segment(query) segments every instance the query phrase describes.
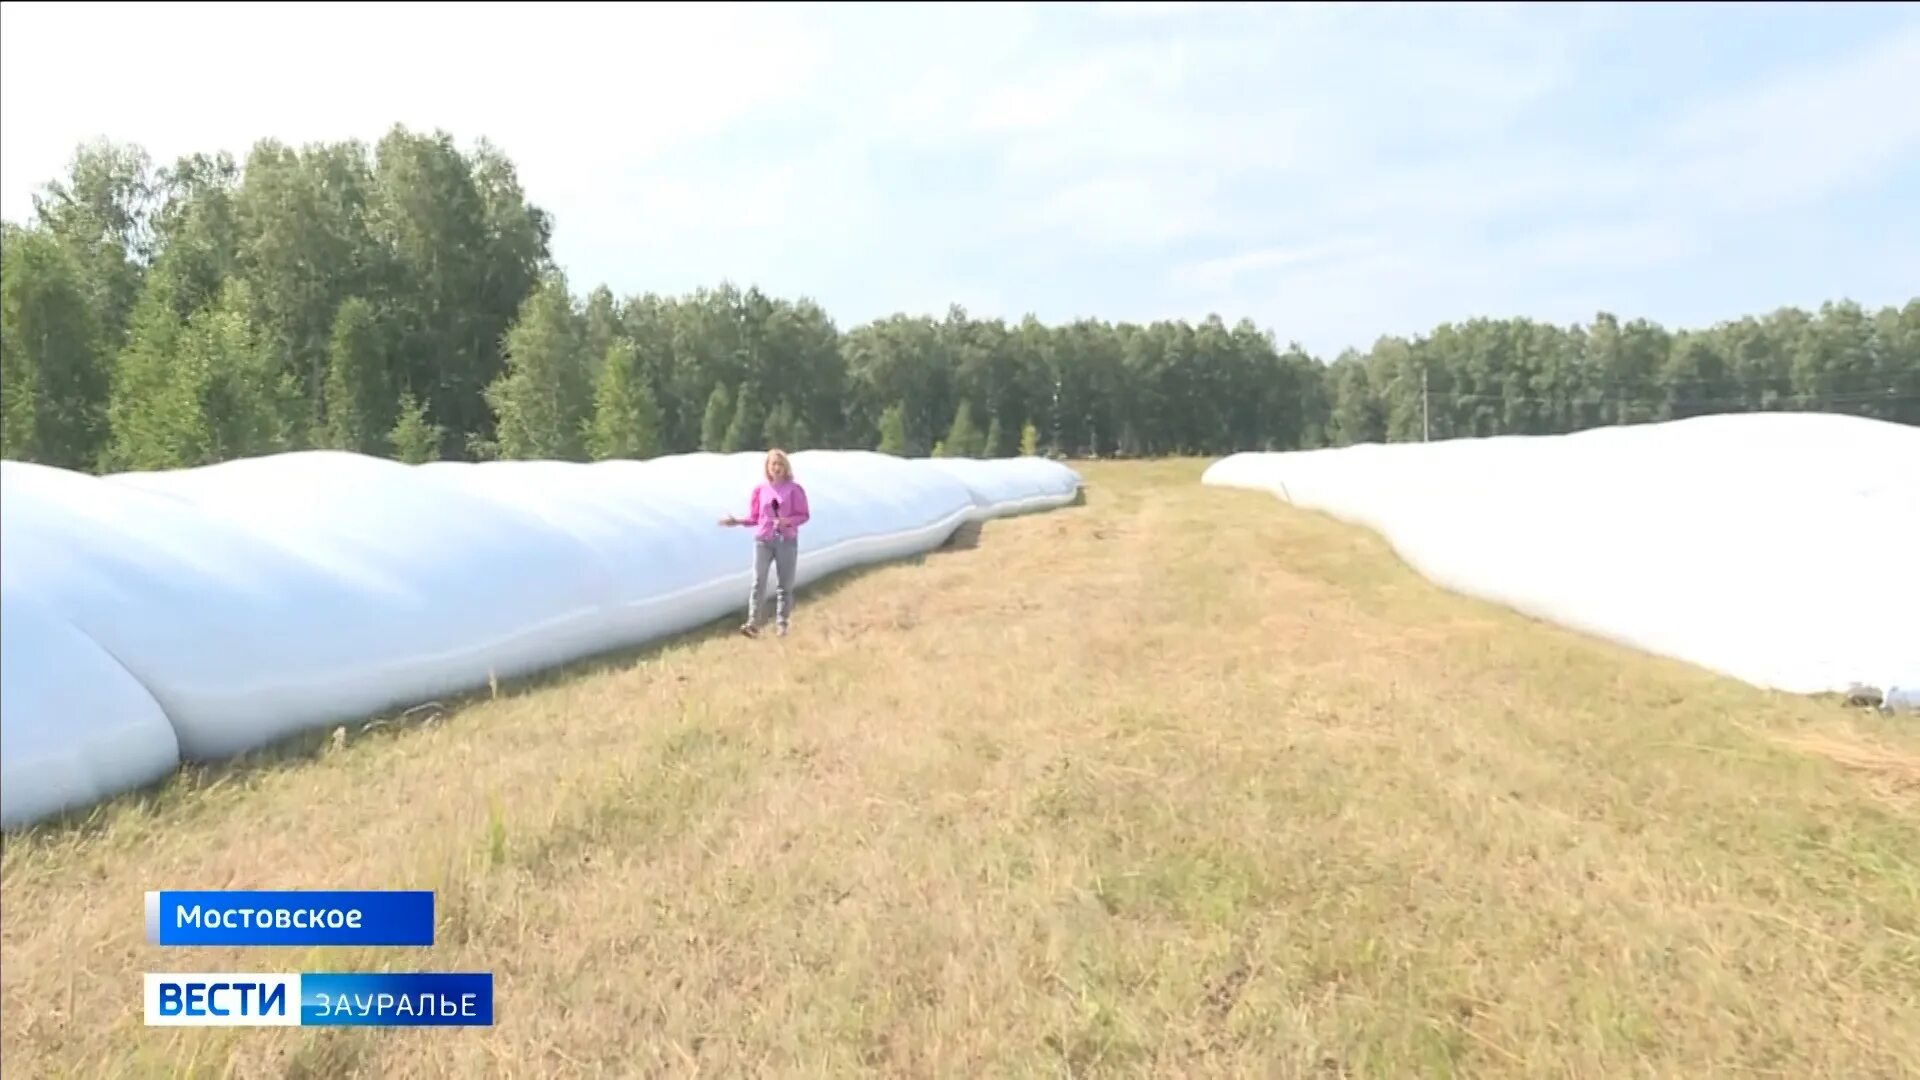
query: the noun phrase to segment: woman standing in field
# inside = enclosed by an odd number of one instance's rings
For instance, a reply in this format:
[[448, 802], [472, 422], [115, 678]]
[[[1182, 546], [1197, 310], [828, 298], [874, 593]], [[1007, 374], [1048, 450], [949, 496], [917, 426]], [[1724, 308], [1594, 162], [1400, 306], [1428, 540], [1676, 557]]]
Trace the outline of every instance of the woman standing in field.
[[755, 528], [755, 555], [753, 585], [748, 599], [747, 618], [740, 631], [750, 638], [758, 635], [760, 609], [770, 563], [776, 571], [776, 633], [783, 638], [787, 633], [797, 564], [798, 530], [810, 517], [805, 490], [795, 481], [787, 454], [778, 448], [768, 451], [763, 469], [764, 481], [752, 490], [746, 519], [729, 516], [720, 520], [723, 527], [746, 526]]

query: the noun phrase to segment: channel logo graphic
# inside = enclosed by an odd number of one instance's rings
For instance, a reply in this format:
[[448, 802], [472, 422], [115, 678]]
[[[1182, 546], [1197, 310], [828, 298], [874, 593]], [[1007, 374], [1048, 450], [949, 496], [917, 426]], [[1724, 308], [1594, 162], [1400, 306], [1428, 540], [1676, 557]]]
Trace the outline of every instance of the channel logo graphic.
[[149, 1026], [489, 1026], [493, 1024], [493, 980], [492, 973], [453, 972], [403, 972], [387, 973], [144, 973], [145, 1022]]

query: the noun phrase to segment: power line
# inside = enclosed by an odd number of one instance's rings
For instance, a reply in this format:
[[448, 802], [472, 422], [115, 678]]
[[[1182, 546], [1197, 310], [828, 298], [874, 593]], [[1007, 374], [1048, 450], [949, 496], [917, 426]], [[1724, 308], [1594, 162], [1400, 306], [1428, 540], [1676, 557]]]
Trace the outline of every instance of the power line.
[[[1731, 383], [1741, 385], [1797, 384], [1816, 383], [1825, 380], [1857, 381], [1863, 373], [1839, 369], [1825, 369], [1811, 373], [1764, 375], [1743, 374], [1729, 377], [1717, 377], [1704, 376], [1678, 379], [1664, 378], [1651, 373], [1646, 381], [1656, 381], [1664, 385], [1723, 385]], [[1891, 377], [1920, 381], [1920, 367], [1913, 370], [1890, 373]], [[1864, 373], [1872, 377], [1879, 377], [1889, 373], [1883, 371]]]
[[1920, 393], [1900, 393], [1890, 388], [1884, 391], [1872, 391], [1820, 396], [1800, 395], [1780, 396], [1764, 402], [1757, 397], [1723, 398], [1675, 398], [1666, 396], [1629, 398], [1573, 393], [1557, 397], [1512, 396], [1499, 394], [1423, 391], [1423, 395], [1455, 402], [1479, 402], [1548, 405], [1597, 405], [1730, 406], [1751, 407], [1758, 404], [1781, 405], [1833, 405], [1920, 401]]
[[[1573, 372], [1574, 380], [1586, 389], [1611, 390], [1625, 381], [1662, 388], [1680, 386], [1724, 386], [1737, 391], [1768, 389], [1826, 383], [1859, 384], [1864, 381], [1890, 380], [1894, 385], [1909, 384], [1920, 390], [1920, 366], [1911, 370], [1890, 372], [1856, 372], [1831, 370], [1805, 375], [1669, 378], [1653, 373], [1629, 380], [1587, 370]], [[1506, 373], [1519, 378], [1554, 377], [1565, 374], [1556, 370], [1524, 367], [1510, 370]], [[1489, 371], [1482, 378], [1455, 372], [1455, 382], [1501, 381], [1502, 373]], [[1423, 377], [1429, 366], [1422, 364]]]

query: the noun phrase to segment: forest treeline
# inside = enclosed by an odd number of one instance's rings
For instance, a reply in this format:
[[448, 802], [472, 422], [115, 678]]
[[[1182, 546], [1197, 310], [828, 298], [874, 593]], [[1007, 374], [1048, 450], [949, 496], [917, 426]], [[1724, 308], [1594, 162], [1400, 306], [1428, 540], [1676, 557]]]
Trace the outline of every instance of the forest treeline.
[[1731, 411], [1818, 408], [1920, 425], [1920, 298], [1872, 313], [1845, 301], [1682, 331], [1602, 313], [1585, 326], [1562, 327], [1524, 319], [1477, 319], [1321, 361], [1246, 321], [1040, 324], [975, 318], [956, 306], [940, 317], [898, 315], [844, 330], [816, 303], [723, 284], [682, 296], [577, 294], [551, 261], [552, 220], [523, 191], [512, 162], [486, 142], [464, 151], [448, 136], [394, 128], [379, 140], [294, 147], [263, 140], [245, 158], [201, 153], [158, 168], [139, 147], [100, 142], [79, 148], [66, 175], [43, 188], [29, 223], [5, 223], [0, 242], [0, 435], [5, 457], [97, 471], [179, 467], [296, 448], [347, 449], [405, 460], [640, 457], [697, 450], [875, 448], [898, 454], [1152, 456], [1503, 434], [1539, 434]]

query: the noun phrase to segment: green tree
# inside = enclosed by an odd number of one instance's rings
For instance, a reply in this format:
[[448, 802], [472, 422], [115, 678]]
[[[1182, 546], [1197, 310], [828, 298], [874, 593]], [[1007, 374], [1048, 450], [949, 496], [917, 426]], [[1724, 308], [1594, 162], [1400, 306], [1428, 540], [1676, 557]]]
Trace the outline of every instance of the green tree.
[[181, 320], [215, 301], [224, 282], [236, 272], [242, 240], [241, 224], [236, 196], [241, 171], [230, 153], [185, 156], [160, 174], [159, 186], [164, 197], [152, 225], [155, 263], [166, 262], [174, 280], [174, 312]]
[[724, 451], [730, 453], [759, 449], [757, 442], [763, 431], [755, 389], [750, 383], [742, 386], [736, 402], [733, 418], [725, 436]]
[[576, 461], [586, 460], [585, 432], [592, 415], [594, 392], [584, 354], [581, 323], [563, 277], [555, 273], [528, 299], [506, 339], [507, 371], [487, 390], [487, 399], [496, 414], [495, 432], [500, 455], [507, 458]]
[[1358, 355], [1349, 353], [1336, 361], [1330, 372], [1332, 391], [1330, 430], [1335, 445], [1348, 445], [1384, 441], [1386, 434], [1385, 418], [1364, 362]]
[[952, 374], [947, 344], [943, 341], [940, 326], [929, 319], [897, 316], [858, 328], [848, 334], [843, 350], [849, 376], [855, 384], [851, 405], [854, 420], [865, 437], [878, 437], [877, 420], [884, 407], [897, 406], [900, 410], [906, 455], [925, 454], [929, 435], [944, 428], [953, 415]]
[[1673, 338], [1669, 355], [1660, 374], [1660, 380], [1666, 387], [1665, 419], [1680, 419], [1722, 411], [1731, 398], [1724, 361], [1707, 335], [1684, 333]]
[[334, 320], [328, 351], [328, 372], [325, 387], [326, 416], [323, 446], [373, 455], [383, 454], [395, 420], [385, 352], [376, 313], [369, 302], [355, 297], [342, 304]]
[[0, 356], [0, 405], [5, 408], [0, 435], [5, 457], [76, 469], [92, 468], [106, 439], [110, 371], [92, 298], [73, 254], [43, 229], [21, 229], [7, 223], [0, 231]]
[[[1378, 342], [1324, 363], [1242, 318], [1114, 324], [1087, 318], [1060, 325], [975, 318], [955, 304], [941, 317], [890, 316], [842, 331], [819, 305], [725, 282], [678, 297], [646, 295], [621, 302], [602, 284], [579, 307], [550, 273], [551, 220], [525, 196], [513, 163], [483, 140], [464, 153], [447, 134], [392, 128], [370, 146], [352, 140], [294, 148], [264, 139], [245, 155], [191, 154], [155, 173], [138, 147], [88, 143], [37, 199], [31, 228], [5, 227], [0, 314], [0, 443], [9, 455], [86, 466], [194, 461], [241, 446], [322, 444], [394, 451], [395, 433], [444, 441], [434, 453], [579, 458], [654, 444], [659, 452], [806, 445], [876, 446], [898, 455], [950, 454], [1203, 455], [1386, 440], [1545, 433], [1743, 409], [1818, 409], [1920, 423], [1920, 300], [1875, 312], [1841, 299], [1812, 312], [1789, 308], [1709, 328], [1671, 329], [1602, 312], [1584, 327], [1480, 317]], [[258, 370], [260, 403], [234, 400], [233, 373]], [[270, 414], [284, 421], [277, 436], [259, 437], [247, 417]], [[395, 406], [401, 387], [413, 391], [411, 427]]]
[[1920, 425], [1920, 297], [1898, 308], [1884, 307], [1875, 318], [1875, 331], [1881, 350], [1881, 358], [1887, 377], [1885, 392], [1886, 419], [1905, 424]]
[[947, 454], [956, 457], [977, 457], [981, 455], [981, 437], [972, 422], [970, 403], [963, 400], [956, 411], [944, 443]]
[[157, 187], [149, 156], [140, 147], [97, 140], [80, 145], [70, 160], [66, 177], [48, 184], [33, 199], [35, 218], [71, 253], [92, 305], [106, 349], [117, 349], [124, 339], [128, 320], [141, 288], [142, 270], [152, 256], [151, 212]]
[[388, 438], [396, 459], [406, 464], [421, 464], [438, 460], [440, 445], [444, 435], [443, 427], [428, 422], [426, 403], [417, 400], [410, 390], [402, 393], [398, 406], [396, 422]]
[[731, 399], [725, 384], [716, 384], [709, 396], [701, 428], [700, 449], [710, 452], [722, 452], [726, 447], [729, 424], [733, 421], [734, 412]]
[[244, 283], [232, 282], [223, 287], [219, 304], [190, 318], [178, 368], [187, 380], [197, 382], [211, 443], [195, 465], [282, 451], [292, 447], [301, 389], [291, 377], [278, 372], [247, 318], [251, 298]]
[[623, 334], [618, 313], [611, 290], [605, 284], [595, 288], [589, 295], [583, 315], [583, 343], [589, 366], [589, 374], [597, 383], [600, 376], [600, 367], [610, 356], [615, 339]]
[[639, 364], [637, 350], [630, 341], [614, 340], [600, 369], [589, 449], [595, 459], [623, 458], [636, 459], [652, 457], [660, 452], [660, 414], [653, 393]]
[[[430, 412], [455, 437], [466, 436], [468, 446], [498, 445], [502, 449], [531, 437], [526, 430], [505, 438], [494, 430], [499, 418], [487, 393], [508, 367], [503, 343], [549, 266], [550, 223], [544, 212], [526, 202], [513, 165], [483, 141], [470, 156], [461, 153], [448, 133], [417, 134], [396, 125], [375, 147], [366, 217], [394, 294], [396, 353], [405, 363], [397, 375], [402, 383], [419, 389]], [[555, 443], [583, 441], [578, 426], [563, 440], [557, 434], [540, 436]]]
[[764, 443], [771, 448], [781, 448], [792, 451], [800, 448], [798, 444], [799, 422], [791, 406], [787, 402], [783, 402], [770, 412], [764, 428]]
[[887, 407], [881, 416], [878, 424], [880, 436], [877, 451], [884, 454], [903, 457], [908, 455], [907, 441], [903, 417], [903, 406], [896, 404]]
[[[239, 237], [235, 273], [248, 283], [253, 306], [249, 316], [279, 371], [298, 380], [311, 417], [308, 427], [324, 436], [327, 354], [337, 309], [356, 284], [353, 268], [370, 243], [363, 220], [327, 184], [312, 160], [320, 150], [304, 155], [274, 140], [261, 140], [249, 155], [233, 202]], [[347, 181], [366, 187], [364, 176]]]
[[174, 276], [165, 258], [147, 276], [130, 319], [127, 343], [114, 360], [108, 406], [109, 442], [101, 457], [101, 468], [111, 471], [173, 467], [186, 459], [192, 447], [205, 442], [204, 419], [190, 397], [183, 395], [174, 379], [174, 369], [185, 321], [176, 314]]
[[127, 469], [182, 468], [288, 450], [300, 401], [298, 384], [275, 370], [266, 348], [246, 318], [253, 302], [243, 281], [228, 281], [214, 305], [194, 313], [183, 325], [173, 323], [167, 282], [154, 282], [136, 315], [128, 349], [116, 374], [115, 394], [109, 410], [115, 436], [108, 457], [115, 467]]

